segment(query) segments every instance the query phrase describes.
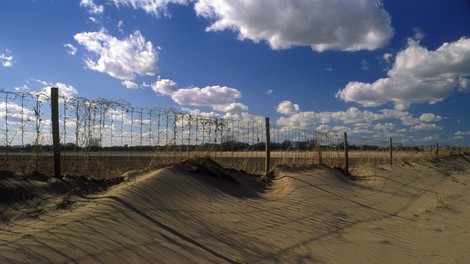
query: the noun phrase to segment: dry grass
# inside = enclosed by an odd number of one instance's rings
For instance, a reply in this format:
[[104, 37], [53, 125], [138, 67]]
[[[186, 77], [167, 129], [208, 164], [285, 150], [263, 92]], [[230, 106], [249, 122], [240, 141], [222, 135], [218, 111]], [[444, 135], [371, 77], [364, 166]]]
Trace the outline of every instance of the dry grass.
[[[217, 151], [213, 150], [199, 151], [179, 151], [129, 151], [63, 152], [61, 162], [63, 175], [85, 176], [91, 178], [111, 178], [132, 170], [151, 168], [160, 168], [194, 158], [210, 158], [226, 168], [244, 171], [253, 174], [265, 174], [265, 151]], [[344, 169], [345, 165], [344, 150], [332, 150], [319, 152], [315, 151], [271, 151], [271, 169], [280, 166], [307, 166], [321, 163], [329, 167]], [[4, 160], [0, 164], [0, 170], [8, 170], [22, 173], [37, 172], [48, 175], [53, 175], [52, 164], [52, 153], [38, 151], [28, 153], [0, 153]], [[434, 150], [424, 151], [393, 151], [393, 164], [398, 164], [402, 162], [412, 162], [440, 158], [463, 153], [469, 150], [464, 148], [452, 149], [441, 148], [437, 157]], [[374, 165], [390, 165], [390, 155], [388, 151], [360, 151], [354, 150], [349, 152], [349, 167], [354, 168], [363, 164]]]

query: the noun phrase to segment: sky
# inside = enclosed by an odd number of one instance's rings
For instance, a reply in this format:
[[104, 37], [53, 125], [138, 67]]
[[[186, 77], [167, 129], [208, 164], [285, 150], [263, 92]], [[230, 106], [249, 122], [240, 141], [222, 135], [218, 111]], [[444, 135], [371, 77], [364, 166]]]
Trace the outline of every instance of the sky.
[[0, 89], [8, 91], [42, 91], [52, 86], [59, 87], [62, 96], [126, 100], [136, 107], [174, 108], [183, 112], [241, 120], [258, 120], [267, 116], [275, 126], [339, 133], [346, 132], [353, 136], [381, 139], [393, 138], [394, 142], [418, 145], [445, 144], [470, 146], [470, 2], [466, 0], [153, 0], [1, 0], [0, 5]]

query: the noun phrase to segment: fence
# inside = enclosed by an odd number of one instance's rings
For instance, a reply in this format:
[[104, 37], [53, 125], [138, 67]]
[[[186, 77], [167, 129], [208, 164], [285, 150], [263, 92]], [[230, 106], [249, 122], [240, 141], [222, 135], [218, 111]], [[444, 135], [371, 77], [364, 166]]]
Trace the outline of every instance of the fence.
[[[270, 124], [269, 119], [257, 118], [250, 120], [232, 120], [215, 117], [177, 112], [173, 109], [149, 108], [135, 108], [125, 101], [112, 101], [104, 99], [91, 100], [84, 98], [72, 98], [58, 95], [57, 100], [51, 99], [50, 91], [29, 93], [0, 91], [0, 169], [18, 171], [25, 173], [34, 171], [49, 175], [54, 175], [54, 155], [60, 163], [55, 174], [66, 175], [83, 175], [89, 177], [112, 177], [130, 170], [171, 165], [189, 158], [209, 157], [225, 167], [260, 174], [280, 165], [304, 165], [319, 164], [346, 169], [360, 162], [388, 163], [425, 157], [436, 150], [421, 148], [413, 148], [399, 145], [387, 140], [374, 142], [361, 138], [345, 139], [347, 135], [280, 127]], [[51, 114], [55, 100], [57, 116]], [[57, 142], [54, 150], [54, 135]], [[53, 126], [54, 116], [57, 127]], [[394, 149], [393, 159], [390, 149]]]

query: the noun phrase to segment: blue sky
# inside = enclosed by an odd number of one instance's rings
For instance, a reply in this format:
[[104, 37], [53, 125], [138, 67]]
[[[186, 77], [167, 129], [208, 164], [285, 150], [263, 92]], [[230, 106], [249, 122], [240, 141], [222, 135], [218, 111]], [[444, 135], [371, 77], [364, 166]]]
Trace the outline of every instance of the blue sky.
[[38, 91], [57, 85], [65, 96], [91, 98], [124, 99], [137, 107], [173, 107], [182, 111], [234, 119], [253, 120], [269, 117], [275, 125], [313, 130], [339, 132], [346, 131], [357, 137], [380, 138], [393, 137], [396, 142], [415, 144], [440, 144], [470, 145], [470, 123], [467, 116], [470, 111], [470, 5], [468, 0], [382, 0], [81, 0], [72, 1], [54, 0], [2, 0], [0, 4], [0, 90]]

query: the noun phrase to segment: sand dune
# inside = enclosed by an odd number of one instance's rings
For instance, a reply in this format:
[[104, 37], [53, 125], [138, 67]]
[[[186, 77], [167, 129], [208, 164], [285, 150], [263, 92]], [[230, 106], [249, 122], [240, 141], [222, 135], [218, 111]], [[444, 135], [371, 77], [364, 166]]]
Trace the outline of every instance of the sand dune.
[[30, 179], [20, 182], [14, 177], [3, 177], [0, 181], [0, 188], [10, 193], [22, 186], [30, 186], [15, 195], [2, 196], [0, 234], [0, 263], [58, 263], [62, 262], [93, 263], [362, 263], [470, 263], [470, 231], [470, 156], [460, 156], [439, 161], [402, 164], [383, 168], [362, 166], [354, 168], [355, 177], [347, 177], [338, 171], [319, 166], [307, 168], [279, 168], [271, 180], [235, 172], [223, 170], [210, 161], [195, 161], [127, 177], [126, 181], [108, 188], [104, 185], [94, 189], [100, 192], [86, 193], [84, 186], [70, 193], [70, 182], [53, 182], [42, 179]]

